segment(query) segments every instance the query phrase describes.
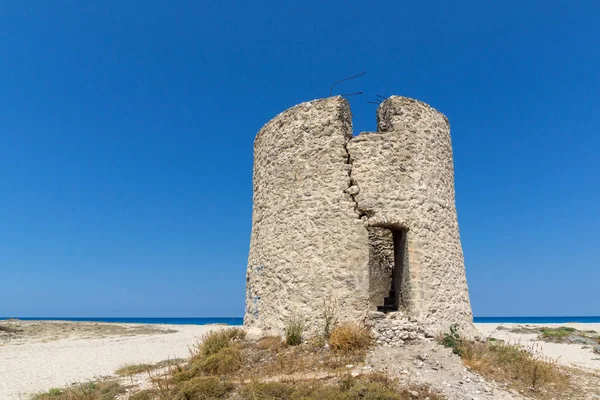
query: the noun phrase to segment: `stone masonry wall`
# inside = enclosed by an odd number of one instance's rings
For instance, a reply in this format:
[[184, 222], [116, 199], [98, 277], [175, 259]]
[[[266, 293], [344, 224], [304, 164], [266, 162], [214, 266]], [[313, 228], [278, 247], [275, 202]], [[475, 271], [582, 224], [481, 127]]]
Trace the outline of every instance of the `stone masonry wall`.
[[247, 276], [247, 291], [245, 325], [281, 333], [287, 320], [295, 315], [303, 317], [309, 332], [319, 332], [323, 323], [322, 312], [325, 301], [338, 301], [342, 319], [362, 319], [368, 308], [369, 272], [367, 268], [369, 253], [368, 233], [355, 212], [355, 203], [350, 195], [344, 192], [350, 185], [348, 155], [344, 147], [352, 135], [351, 115], [348, 104], [342, 97], [333, 97], [298, 105], [280, 114], [264, 126], [257, 135], [254, 145], [254, 175], [253, 220]]
[[[394, 96], [382, 103], [378, 110], [378, 132], [352, 136], [351, 114], [347, 101], [339, 96], [301, 104], [284, 111], [265, 125], [256, 136], [254, 147], [254, 196], [252, 233], [247, 274], [247, 294], [244, 324], [267, 333], [282, 333], [287, 320], [295, 315], [303, 319], [310, 334], [322, 332], [324, 302], [334, 301], [338, 304], [340, 320], [355, 320], [370, 325], [381, 343], [391, 344], [435, 334], [457, 322], [465, 333], [472, 332], [472, 318], [455, 207], [453, 164], [448, 122], [443, 115], [427, 105], [415, 100]], [[394, 259], [390, 229], [405, 231], [404, 260], [400, 299], [400, 311], [384, 315], [373, 311], [389, 290]]]
[[445, 116], [426, 104], [416, 100], [394, 96], [382, 102], [378, 110], [378, 133], [361, 133], [346, 145], [352, 161], [352, 177], [360, 191], [354, 196], [366, 225], [407, 229], [407, 248], [405, 273], [402, 291], [402, 308], [408, 316], [413, 317], [429, 331], [443, 331], [456, 322], [466, 331], [472, 328], [472, 317], [458, 227], [454, 193], [454, 176], [449, 124]]

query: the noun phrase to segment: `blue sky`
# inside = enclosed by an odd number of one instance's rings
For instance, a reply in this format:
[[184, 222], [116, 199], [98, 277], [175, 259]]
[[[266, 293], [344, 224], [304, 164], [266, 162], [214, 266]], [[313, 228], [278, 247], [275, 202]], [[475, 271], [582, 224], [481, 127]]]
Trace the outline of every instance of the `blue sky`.
[[257, 130], [274, 115], [299, 102], [327, 96], [332, 81], [364, 71], [365, 77], [338, 85], [338, 93], [364, 91], [364, 96], [350, 97], [356, 132], [375, 129], [375, 106], [365, 102], [381, 95], [397, 94], [421, 99], [449, 116], [454, 146], [458, 214], [473, 308], [476, 316], [557, 315], [600, 315], [598, 295], [600, 244], [600, 138], [600, 4], [596, 1], [374, 1], [230, 2], [232, 1], [56, 1], [3, 2], [0, 16], [0, 316], [241, 316], [243, 312], [245, 273], [251, 223], [252, 191], [252, 143]]

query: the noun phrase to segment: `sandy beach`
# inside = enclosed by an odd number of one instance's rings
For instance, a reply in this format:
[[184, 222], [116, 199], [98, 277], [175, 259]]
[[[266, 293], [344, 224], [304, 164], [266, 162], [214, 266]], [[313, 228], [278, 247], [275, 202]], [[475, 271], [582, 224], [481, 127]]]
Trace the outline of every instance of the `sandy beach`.
[[119, 324], [37, 321], [16, 321], [12, 323], [1, 320], [0, 325], [13, 328], [13, 332], [0, 334], [0, 400], [28, 399], [31, 394], [76, 382], [83, 382], [96, 378], [114, 374], [115, 370], [127, 363], [154, 363], [168, 359], [185, 358], [189, 355], [188, 347], [194, 344], [206, 333], [213, 329], [219, 329], [218, 325], [157, 325]]
[[593, 353], [593, 347], [587, 344], [575, 343], [554, 343], [543, 341], [538, 338], [539, 334], [534, 332], [533, 333], [513, 332], [516, 328], [526, 329], [537, 328], [558, 328], [564, 326], [574, 328], [580, 331], [593, 331], [600, 332], [600, 323], [574, 323], [552, 324], [511, 324], [481, 323], [475, 325], [484, 337], [491, 337], [512, 343], [519, 344], [526, 348], [532, 348], [562, 365], [576, 367], [597, 372], [600, 371], [600, 354]]
[[[194, 344], [206, 333], [214, 329], [219, 329], [219, 325], [157, 325], [43, 321], [0, 321], [0, 343], [0, 400], [28, 399], [31, 394], [55, 387], [62, 387], [75, 382], [84, 382], [102, 377], [114, 375], [115, 370], [127, 363], [156, 363], [167, 359], [186, 358], [189, 354], [188, 347]], [[530, 325], [520, 324], [475, 324], [484, 337], [492, 337], [531, 348], [563, 365], [579, 368], [596, 373], [600, 372], [600, 355], [593, 352], [593, 348], [580, 343], [551, 343], [539, 340], [539, 334], [531, 331], [543, 327], [569, 326], [582, 331], [600, 331], [600, 324], [588, 324], [571, 323]]]

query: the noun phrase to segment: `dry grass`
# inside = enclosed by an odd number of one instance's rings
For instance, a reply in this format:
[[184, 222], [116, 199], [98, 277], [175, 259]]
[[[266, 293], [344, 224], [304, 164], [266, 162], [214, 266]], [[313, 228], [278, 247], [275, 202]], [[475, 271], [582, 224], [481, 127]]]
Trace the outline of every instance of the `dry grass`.
[[22, 331], [21, 329], [20, 329], [5, 325], [0, 325], [0, 332], [9, 333], [9, 334], [18, 333]]
[[563, 326], [556, 328], [541, 328], [541, 335], [543, 340], [555, 342], [561, 342], [569, 336], [577, 331], [577, 329], [570, 327]]
[[331, 298], [331, 299], [324, 301], [322, 315], [324, 323], [323, 330], [323, 341], [328, 340], [333, 330], [338, 323], [338, 321], [340, 310], [339, 302], [335, 298]]
[[243, 359], [242, 355], [241, 344], [246, 334], [242, 329], [236, 328], [228, 329], [210, 332], [203, 337], [202, 341], [191, 349], [191, 357], [189, 366], [189, 370], [176, 372], [176, 379], [182, 381], [189, 377], [205, 374], [209, 375], [213, 374], [218, 375], [230, 374], [237, 371], [241, 368]]
[[183, 383], [179, 389], [175, 399], [188, 400], [207, 400], [224, 398], [228, 393], [232, 391], [234, 387], [233, 384], [223, 381], [217, 377], [213, 376], [204, 376], [202, 377], [197, 377]]
[[244, 359], [244, 366], [238, 374], [246, 379], [263, 379], [276, 376], [292, 375], [303, 373], [336, 372], [346, 369], [347, 364], [357, 364], [363, 361], [364, 354], [352, 353], [338, 353], [316, 346], [311, 343], [306, 343], [296, 346], [274, 347], [270, 349], [262, 349], [259, 344], [247, 343], [243, 348]]
[[540, 355], [535, 348], [526, 349], [516, 345], [508, 344], [498, 341], [484, 343], [476, 342], [467, 342], [463, 344], [463, 353], [462, 357], [465, 364], [473, 370], [489, 378], [504, 382], [508, 382], [518, 389], [530, 391], [539, 392], [543, 389], [552, 389], [552, 391], [561, 391], [569, 388], [569, 379], [558, 367], [555, 362]]
[[132, 363], [123, 365], [115, 371], [115, 374], [119, 376], [129, 376], [138, 374], [146, 372], [147, 373], [153, 370], [168, 367], [186, 362], [186, 360], [182, 359], [174, 358], [176, 359], [170, 359], [164, 360], [154, 364], [140, 363], [136, 364]]
[[552, 327], [526, 326], [518, 326], [510, 328], [507, 328], [500, 326], [498, 330], [508, 330], [513, 333], [538, 334], [538, 339], [542, 341], [557, 343], [573, 343], [585, 345], [593, 345], [600, 344], [600, 334], [593, 330], [579, 330], [575, 328], [566, 326]]
[[364, 375], [356, 377], [346, 375], [334, 379], [323, 381], [315, 379], [295, 382], [254, 382], [243, 387], [239, 394], [241, 399], [246, 400], [351, 400], [359, 399], [366, 400], [411, 400], [418, 399], [443, 400], [444, 397], [426, 388], [415, 386], [400, 388], [395, 381], [388, 379], [382, 379], [377, 375]]
[[[206, 400], [210, 399], [267, 400], [338, 400], [413, 400], [415, 391], [419, 394], [417, 398], [440, 400], [444, 398], [425, 387], [403, 387], [396, 381], [381, 373], [375, 373], [353, 377], [347, 365], [352, 364], [359, 369], [364, 357], [364, 333], [354, 325], [350, 328], [341, 326], [338, 333], [344, 345], [337, 351], [304, 343], [291, 347], [278, 337], [266, 337], [257, 342], [245, 340], [243, 331], [236, 329], [223, 330], [207, 334], [203, 341], [192, 348], [190, 361], [186, 364], [167, 361], [168, 368], [153, 370], [156, 365], [129, 365], [124, 367], [123, 374], [146, 368], [153, 385], [152, 389], [129, 394], [128, 400]], [[86, 389], [80, 392], [73, 388], [40, 394], [34, 400], [112, 400], [124, 389], [118, 385], [113, 387]]]
[[119, 376], [129, 376], [141, 373], [146, 372], [153, 368], [153, 365], [142, 363], [138, 364], [125, 364], [116, 370], [115, 374]]
[[480, 374], [485, 378], [509, 384], [512, 388], [532, 396], [543, 399], [555, 396], [559, 397], [574, 390], [570, 383], [568, 375], [561, 370], [555, 361], [543, 356], [537, 347], [525, 348], [515, 344], [510, 344], [492, 339], [485, 342], [480, 342], [465, 340], [460, 338], [454, 326], [450, 333], [440, 338], [440, 342], [447, 347], [451, 347], [454, 353], [460, 355], [465, 365], [475, 372]]
[[[214, 332], [206, 336], [203, 342], [193, 348], [189, 365], [173, 367], [168, 375], [154, 378], [154, 389], [138, 393], [131, 400], [211, 399], [230, 398], [260, 400], [274, 399], [305, 400], [362, 399], [401, 400], [414, 398], [407, 388], [403, 388], [383, 374], [370, 374], [354, 378], [349, 373], [348, 364], [360, 365], [365, 354], [358, 349], [365, 349], [365, 332], [357, 326], [341, 326], [338, 333], [341, 345], [338, 351], [317, 347], [310, 343], [303, 343], [293, 346], [288, 345], [278, 336], [265, 337], [256, 342], [244, 340], [243, 335], [231, 330]], [[426, 388], [411, 388], [411, 392], [417, 391], [431, 400], [443, 399]]]
[[231, 328], [227, 329], [214, 331], [204, 335], [201, 341], [191, 349], [192, 360], [215, 354], [224, 348], [229, 347], [232, 342], [244, 340], [246, 334], [244, 330], [237, 328]]
[[351, 353], [365, 351], [373, 343], [373, 338], [370, 331], [366, 328], [355, 323], [349, 322], [351, 323], [345, 323], [335, 327], [332, 331], [329, 338], [329, 343], [334, 351], [345, 353]]
[[242, 351], [239, 346], [230, 346], [222, 349], [218, 352], [207, 357], [201, 360], [198, 367], [207, 375], [224, 375], [231, 374], [239, 370], [242, 366]]
[[130, 396], [128, 400], [150, 400], [159, 399], [159, 395], [155, 390], [151, 389], [147, 389], [136, 393]]
[[258, 341], [257, 346], [262, 350], [267, 350], [276, 352], [284, 348], [285, 344], [282, 339], [278, 336], [267, 336], [262, 338]]
[[117, 382], [112, 380], [100, 382], [90, 382], [86, 384], [81, 384], [63, 389], [54, 388], [45, 393], [41, 393], [37, 394], [32, 397], [33, 400], [111, 400], [115, 399], [117, 395], [125, 392], [125, 388]]

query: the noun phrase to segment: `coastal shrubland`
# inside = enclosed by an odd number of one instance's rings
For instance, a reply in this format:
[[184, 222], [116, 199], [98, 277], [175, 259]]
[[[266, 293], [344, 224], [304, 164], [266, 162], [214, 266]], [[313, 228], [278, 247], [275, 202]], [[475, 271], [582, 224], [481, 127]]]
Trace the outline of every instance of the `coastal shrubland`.
[[[124, 364], [115, 372], [116, 376], [103, 378], [99, 381], [52, 389], [34, 396], [34, 400], [159, 400], [230, 399], [234, 400], [281, 399], [298, 400], [327, 399], [423, 399], [466, 398], [478, 394], [503, 398], [509, 390], [511, 398], [562, 399], [582, 400], [589, 398], [590, 393], [598, 395], [599, 376], [554, 361], [541, 355], [541, 350], [547, 351], [545, 343], [536, 342], [530, 347], [519, 346], [496, 339], [474, 341], [463, 338], [456, 326], [438, 338], [449, 351], [428, 338], [395, 346], [375, 345], [371, 331], [359, 323], [339, 322], [333, 318], [314, 332], [300, 331], [300, 340], [289, 344], [286, 336], [247, 337], [243, 329], [215, 327], [202, 331], [186, 340], [183, 346], [203, 334], [202, 339], [190, 348], [189, 358], [162, 361], [154, 364]], [[580, 331], [555, 327], [556, 332], [545, 335], [565, 341]], [[528, 341], [534, 336], [543, 334], [542, 330], [532, 331], [533, 326], [525, 327]], [[152, 354], [139, 352], [140, 356], [153, 360]], [[592, 346], [586, 346], [593, 361]], [[582, 331], [591, 338], [596, 332]], [[579, 341], [574, 343], [580, 351]]]
[[506, 384], [522, 393], [543, 399], [563, 395], [574, 391], [567, 373], [560, 368], [555, 361], [543, 356], [535, 347], [524, 348], [519, 345], [507, 343], [491, 338], [481, 341], [462, 339], [454, 325], [450, 331], [439, 338], [441, 344], [452, 349], [453, 352], [461, 357], [463, 362], [470, 370], [481, 375], [485, 378]]
[[577, 332], [577, 329], [570, 327], [563, 326], [556, 328], [540, 328], [541, 334], [541, 338], [547, 341], [556, 342], [561, 342], [571, 335], [575, 332]]
[[284, 400], [349, 399], [412, 400], [417, 395], [424, 399], [441, 400], [445, 398], [425, 386], [413, 385], [404, 385], [382, 373], [360, 371], [367, 350], [372, 343], [371, 332], [357, 324], [342, 324], [332, 327], [327, 345], [322, 345], [315, 341], [293, 341], [294, 345], [287, 344], [288, 338], [269, 336], [256, 340], [247, 340], [244, 330], [233, 328], [210, 332], [196, 345], [191, 348], [191, 356], [187, 364], [175, 364], [159, 372], [149, 373], [153, 388], [131, 394], [130, 400], [197, 400], [231, 398], [242, 400], [263, 400], [280, 399]]
[[156, 334], [168, 334], [177, 332], [177, 330], [161, 327], [155, 325], [133, 324], [114, 324], [108, 323], [86, 322], [54, 321], [41, 321], [11, 319], [0, 321], [0, 344], [13, 342], [17, 340], [28, 340], [53, 341], [72, 338], [79, 338], [83, 336], [96, 338], [113, 337], [134, 336]]
[[539, 340], [554, 343], [565, 343], [570, 344], [572, 343], [592, 346], [600, 344], [600, 334], [594, 330], [580, 330], [573, 327], [566, 326], [552, 327], [524, 326], [519, 326], [510, 328], [499, 327], [498, 330], [508, 330], [514, 333], [537, 334]]

